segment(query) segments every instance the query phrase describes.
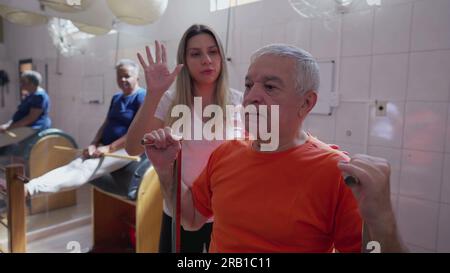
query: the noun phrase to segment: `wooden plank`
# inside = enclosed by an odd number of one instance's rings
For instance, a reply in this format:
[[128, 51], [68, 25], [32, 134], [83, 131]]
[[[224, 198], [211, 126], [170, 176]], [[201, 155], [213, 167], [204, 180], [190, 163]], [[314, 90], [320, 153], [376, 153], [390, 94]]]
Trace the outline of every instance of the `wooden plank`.
[[8, 217], [9, 247], [11, 253], [26, 253], [26, 213], [25, 200], [24, 183], [15, 177], [17, 174], [24, 175], [24, 169], [23, 165], [13, 164], [15, 165], [9, 165], [6, 169], [6, 176], [8, 197]]
[[158, 176], [154, 168], [150, 168], [145, 174], [141, 182], [139, 189], [136, 210], [136, 253], [158, 253], [159, 249], [160, 232], [161, 228], [163, 204], [163, 200]]
[[104, 192], [95, 187], [93, 188], [93, 231], [94, 247], [93, 252], [135, 252], [130, 248], [129, 227], [128, 223], [130, 219], [134, 219], [135, 215], [135, 206], [130, 202], [126, 202], [123, 198], [119, 199], [112, 195]]

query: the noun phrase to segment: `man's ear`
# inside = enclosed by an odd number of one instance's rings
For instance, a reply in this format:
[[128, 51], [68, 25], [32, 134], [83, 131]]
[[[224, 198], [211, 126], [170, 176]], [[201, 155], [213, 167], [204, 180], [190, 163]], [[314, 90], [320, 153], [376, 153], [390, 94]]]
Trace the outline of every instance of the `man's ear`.
[[312, 109], [316, 104], [317, 100], [317, 92], [312, 90], [307, 92], [306, 93], [306, 94], [302, 96], [302, 102], [298, 111], [298, 113], [299, 117], [304, 118]]

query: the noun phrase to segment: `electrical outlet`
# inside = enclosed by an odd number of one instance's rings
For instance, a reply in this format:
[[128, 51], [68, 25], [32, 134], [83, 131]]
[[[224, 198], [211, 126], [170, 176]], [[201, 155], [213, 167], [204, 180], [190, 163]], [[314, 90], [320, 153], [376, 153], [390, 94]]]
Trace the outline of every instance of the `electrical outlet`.
[[387, 101], [376, 101], [375, 103], [376, 111], [376, 116], [386, 116], [387, 112]]

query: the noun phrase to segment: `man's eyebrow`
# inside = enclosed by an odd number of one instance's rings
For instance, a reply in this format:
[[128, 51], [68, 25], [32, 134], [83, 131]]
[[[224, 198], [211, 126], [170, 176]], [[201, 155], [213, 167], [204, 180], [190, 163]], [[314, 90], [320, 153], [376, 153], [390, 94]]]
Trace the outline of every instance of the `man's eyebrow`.
[[276, 76], [265, 76], [264, 78], [263, 76], [263, 81], [274, 81], [284, 86], [283, 80], [280, 78]]

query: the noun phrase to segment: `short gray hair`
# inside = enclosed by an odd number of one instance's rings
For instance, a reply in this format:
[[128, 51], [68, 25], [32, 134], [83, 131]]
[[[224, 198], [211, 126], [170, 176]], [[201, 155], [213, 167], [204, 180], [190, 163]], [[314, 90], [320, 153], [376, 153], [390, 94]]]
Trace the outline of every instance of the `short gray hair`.
[[138, 64], [134, 61], [130, 59], [123, 59], [119, 60], [115, 67], [116, 69], [116, 70], [122, 67], [131, 67], [135, 76], [138, 76], [140, 71], [140, 68]]
[[21, 74], [21, 78], [24, 78], [28, 80], [29, 82], [35, 86], [40, 86], [42, 81], [42, 77], [40, 73], [36, 71], [31, 70], [27, 70], [29, 71], [26, 71]]
[[320, 82], [320, 76], [319, 67], [317, 62], [313, 56], [308, 52], [302, 49], [298, 48], [294, 46], [283, 44], [270, 44], [259, 49], [251, 55], [251, 61], [252, 63], [258, 58], [264, 55], [271, 55], [290, 58], [294, 60], [296, 64], [296, 88], [299, 92], [302, 95], [309, 91], [313, 91], [317, 92], [319, 88]]

